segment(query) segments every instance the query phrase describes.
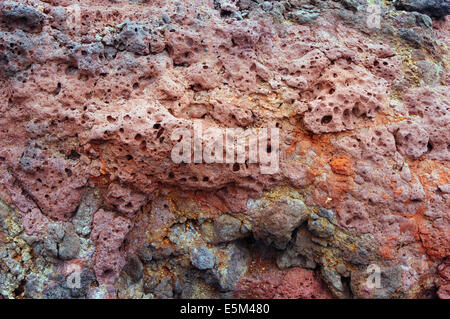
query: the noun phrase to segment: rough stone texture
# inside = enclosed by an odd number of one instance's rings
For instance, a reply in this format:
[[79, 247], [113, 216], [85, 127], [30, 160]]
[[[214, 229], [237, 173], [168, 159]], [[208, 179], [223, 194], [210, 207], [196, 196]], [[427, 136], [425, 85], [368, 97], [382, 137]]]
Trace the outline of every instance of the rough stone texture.
[[131, 228], [131, 223], [129, 219], [116, 214], [112, 212], [101, 209], [96, 212], [92, 221], [92, 230], [91, 237], [96, 247], [94, 258], [95, 262], [95, 272], [99, 281], [112, 284], [119, 274], [125, 264], [126, 254], [124, 251], [124, 243], [125, 237]]
[[[448, 1], [399, 0], [395, 1], [293, 1], [157, 0], [153, 1], [105, 0], [9, 0], [0, 2], [0, 281], [0, 298], [449, 298], [450, 210], [450, 74], [449, 70], [450, 22]], [[266, 175], [247, 153], [240, 163], [221, 162], [207, 135], [198, 149], [217, 160], [192, 163], [172, 161], [172, 154], [191, 143], [177, 134], [181, 128], [191, 132], [200, 123], [205, 131], [215, 128], [242, 129], [251, 142], [263, 128], [280, 129], [279, 148], [267, 136], [259, 147], [279, 156], [279, 169]], [[367, 285], [372, 278], [369, 269], [379, 269], [380, 288]], [[373, 14], [373, 5], [380, 7], [379, 26]]]
[[[428, 139], [427, 144], [428, 152], [427, 156], [435, 160], [450, 161], [450, 149], [449, 145], [450, 137], [450, 116], [449, 112], [450, 106], [450, 94], [446, 87], [438, 87], [431, 91], [429, 88], [422, 88], [409, 91], [405, 98], [406, 106], [409, 110], [409, 114], [418, 116], [420, 119], [420, 127], [425, 131], [421, 132], [414, 132], [412, 135], [413, 140], [408, 143], [420, 144], [416, 147], [422, 146], [427, 139], [423, 136], [428, 133]], [[411, 128], [407, 126], [407, 129]]]
[[252, 230], [255, 238], [263, 240], [268, 244], [272, 244], [279, 249], [285, 249], [287, 244], [291, 239], [292, 232], [306, 220], [308, 216], [308, 213], [304, 204], [301, 200], [293, 198], [283, 198], [281, 199], [272, 201], [258, 200], [257, 201], [249, 200], [248, 204], [250, 217], [252, 216], [253, 223]]
[[445, 0], [427, 0], [429, 1], [421, 0], [396, 0], [395, 4], [397, 8], [409, 11], [415, 11], [423, 13], [429, 15], [433, 17], [440, 18], [444, 17], [450, 13], [450, 4]]
[[26, 31], [31, 32], [35, 30], [39, 31], [42, 27], [44, 16], [41, 12], [32, 6], [25, 5], [18, 3], [10, 1], [6, 1], [2, 3], [1, 10], [4, 19], [8, 22]]
[[282, 299], [327, 299], [331, 297], [330, 295], [318, 280], [314, 276], [313, 271], [295, 267], [288, 270], [269, 270], [268, 272], [256, 275], [251, 275], [247, 278], [243, 279], [238, 289], [238, 296], [242, 298]]
[[53, 155], [46, 148], [42, 149], [36, 144], [26, 145], [15, 167], [15, 176], [18, 182], [26, 193], [34, 199], [41, 210], [45, 215], [53, 219], [64, 221], [68, 220], [80, 202], [86, 180], [83, 176], [78, 177], [79, 168], [63, 158], [59, 158]]

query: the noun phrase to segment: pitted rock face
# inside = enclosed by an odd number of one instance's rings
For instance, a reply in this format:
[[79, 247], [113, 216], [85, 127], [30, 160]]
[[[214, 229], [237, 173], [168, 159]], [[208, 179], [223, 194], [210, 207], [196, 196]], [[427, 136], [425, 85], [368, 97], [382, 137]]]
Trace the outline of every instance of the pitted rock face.
[[[414, 298], [449, 297], [450, 126], [449, 87], [450, 12], [447, 1], [377, 1], [380, 17], [371, 15], [374, 4], [363, 1], [287, 1], [157, 0], [153, 1], [63, 0], [5, 1], [0, 6], [0, 298], [247, 298]], [[257, 141], [267, 127], [267, 132], [255, 149], [267, 155], [276, 169], [267, 173], [250, 157], [250, 144], [245, 146], [242, 161], [220, 161], [221, 145], [244, 136], [247, 143]], [[233, 129], [240, 134], [215, 140], [210, 133], [198, 138], [195, 131], [200, 125], [204, 131]], [[367, 287], [368, 268], [378, 268], [383, 288]], [[82, 288], [69, 288], [66, 278], [80, 271]], [[197, 150], [203, 155], [202, 161], [193, 161]]]
[[53, 219], [67, 221], [72, 215], [79, 203], [84, 190], [83, 189], [86, 183], [86, 179], [82, 168], [78, 166], [71, 161], [54, 155], [46, 148], [42, 149], [39, 145], [33, 143], [25, 147], [23, 153], [15, 167], [15, 176], [25, 192], [34, 199], [44, 214]]
[[294, 198], [284, 198], [273, 202], [267, 201], [260, 201], [258, 200], [254, 202], [250, 200], [248, 204], [249, 208], [249, 213], [253, 221], [253, 226], [252, 228], [255, 238], [266, 241], [268, 244], [272, 244], [279, 249], [285, 249], [287, 244], [291, 239], [292, 232], [305, 221], [306, 221], [308, 214], [306, 207], [302, 201]]
[[433, 0], [429, 1], [417, 0], [400, 0], [396, 2], [397, 8], [409, 11], [415, 11], [423, 13], [437, 18], [441, 18], [447, 16], [450, 12], [450, 6], [448, 1], [442, 0]]
[[10, 1], [4, 1], [1, 7], [1, 11], [5, 20], [10, 23], [17, 26], [25, 31], [31, 32], [35, 30], [40, 31], [43, 25], [44, 15], [38, 10], [32, 6], [22, 4]]
[[[373, 77], [373, 75], [355, 65], [355, 61], [348, 57], [344, 60], [342, 54], [338, 54], [335, 58], [333, 66], [329, 68], [320, 68], [311, 72], [316, 75], [325, 72], [322, 76], [309, 85], [312, 90], [315, 97], [309, 104], [310, 111], [305, 112], [304, 122], [306, 127], [314, 133], [320, 133], [337, 132], [354, 129], [355, 120], [361, 117], [373, 118], [377, 112], [383, 108], [386, 100], [385, 80]], [[317, 62], [317, 56], [313, 59]]]
[[129, 219], [108, 211], [100, 210], [96, 212], [92, 221], [92, 230], [91, 237], [96, 246], [94, 258], [95, 262], [94, 270], [99, 281], [109, 283], [113, 283], [118, 276], [126, 261], [126, 254], [124, 244], [125, 237], [131, 229], [131, 223]]

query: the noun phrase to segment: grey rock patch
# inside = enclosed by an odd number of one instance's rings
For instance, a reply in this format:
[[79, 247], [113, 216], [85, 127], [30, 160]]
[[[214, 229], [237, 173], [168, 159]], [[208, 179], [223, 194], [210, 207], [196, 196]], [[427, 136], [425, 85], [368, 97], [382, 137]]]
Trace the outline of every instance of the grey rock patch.
[[201, 247], [199, 248], [195, 248], [191, 251], [190, 258], [191, 262], [197, 269], [202, 270], [211, 269], [214, 267], [215, 263], [215, 256], [213, 252], [209, 249], [205, 247]]

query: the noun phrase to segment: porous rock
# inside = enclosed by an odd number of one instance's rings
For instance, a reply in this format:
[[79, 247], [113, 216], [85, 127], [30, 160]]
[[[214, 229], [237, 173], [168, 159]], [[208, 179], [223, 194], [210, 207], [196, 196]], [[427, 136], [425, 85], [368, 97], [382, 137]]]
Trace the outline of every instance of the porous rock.
[[[399, 0], [395, 1], [269, 1], [185, 0], [125, 1], [10, 0], [0, 2], [0, 298], [449, 298], [449, 185], [450, 135], [448, 50], [450, 21], [448, 1]], [[242, 139], [257, 144], [258, 161], [250, 154], [251, 144], [230, 161], [220, 143], [241, 147]], [[273, 171], [264, 170], [262, 155], [268, 155]], [[217, 130], [238, 132], [237, 136], [211, 134]], [[380, 287], [366, 285], [378, 274]], [[205, 135], [197, 136], [199, 125]]]

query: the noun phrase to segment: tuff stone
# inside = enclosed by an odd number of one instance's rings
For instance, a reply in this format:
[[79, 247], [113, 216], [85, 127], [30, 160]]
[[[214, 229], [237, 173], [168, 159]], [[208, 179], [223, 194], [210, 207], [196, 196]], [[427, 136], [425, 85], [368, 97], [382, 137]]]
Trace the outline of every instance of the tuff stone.
[[[449, 219], [449, 77], [448, 67], [449, 25], [448, 6], [446, 1], [263, 1], [193, 0], [115, 1], [113, 6], [105, 1], [30, 1], [2, 1], [0, 5], [0, 244], [0, 298], [441, 298], [448, 298]], [[220, 161], [220, 142], [229, 143], [233, 138], [218, 139], [212, 152], [210, 134], [202, 136], [202, 146], [179, 132], [193, 132], [201, 124], [204, 133], [216, 128], [233, 130], [254, 143], [261, 132], [279, 133], [279, 144], [274, 136], [263, 137], [257, 151], [270, 154], [277, 169], [268, 173], [250, 154], [250, 145], [245, 147], [245, 157]], [[367, 287], [368, 269], [379, 269], [382, 287], [374, 289]], [[182, 162], [173, 159], [182, 146], [188, 149]], [[211, 163], [205, 160], [208, 151], [217, 159]], [[201, 152], [202, 161], [192, 161]]]

